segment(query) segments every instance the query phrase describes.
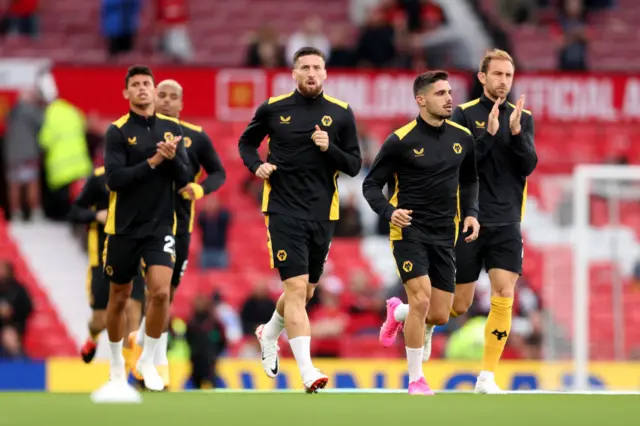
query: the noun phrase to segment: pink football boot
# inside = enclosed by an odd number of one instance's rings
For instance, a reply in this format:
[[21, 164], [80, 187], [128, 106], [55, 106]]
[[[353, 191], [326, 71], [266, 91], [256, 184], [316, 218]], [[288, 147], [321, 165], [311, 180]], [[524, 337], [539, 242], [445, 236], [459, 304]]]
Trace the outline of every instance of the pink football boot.
[[430, 388], [424, 377], [422, 377], [416, 381], [410, 383], [408, 389], [409, 395], [436, 395]]
[[394, 315], [397, 308], [403, 303], [399, 298], [394, 297], [387, 300], [387, 313], [385, 322], [382, 324], [379, 336], [379, 340], [383, 347], [388, 347], [392, 346], [399, 331], [401, 331], [403, 327], [403, 323], [396, 320]]

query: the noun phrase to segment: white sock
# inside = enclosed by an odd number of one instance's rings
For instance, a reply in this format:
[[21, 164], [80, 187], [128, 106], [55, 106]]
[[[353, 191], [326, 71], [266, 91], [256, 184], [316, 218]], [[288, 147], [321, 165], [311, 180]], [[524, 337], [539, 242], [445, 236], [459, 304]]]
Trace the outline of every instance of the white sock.
[[145, 335], [144, 341], [144, 345], [142, 353], [139, 362], [143, 364], [154, 364], [154, 359], [156, 350], [158, 347], [161, 338], [153, 338], [147, 335]]
[[154, 356], [154, 365], [159, 366], [165, 366], [169, 364], [167, 355], [168, 347], [168, 332], [163, 332], [159, 338], [159, 342], [155, 351]]
[[423, 347], [417, 348], [412, 348], [406, 347], [406, 352], [408, 365], [409, 379], [409, 383], [416, 381], [423, 376], [422, 363], [423, 352], [424, 348]]
[[432, 333], [435, 327], [435, 325], [426, 324], [425, 327], [426, 327], [425, 330], [427, 332]]
[[301, 374], [303, 379], [309, 370], [310, 371], [314, 369], [311, 359], [310, 350], [310, 346], [311, 336], [300, 336], [289, 340], [290, 345], [294, 356], [296, 360]]
[[263, 331], [263, 337], [267, 340], [277, 340], [285, 327], [284, 318], [275, 310], [270, 320], [265, 325]]
[[394, 317], [396, 321], [400, 322], [404, 322], [408, 315], [409, 309], [409, 305], [407, 304], [400, 304], [396, 309], [394, 313]]
[[494, 372], [485, 371], [481, 371], [479, 375], [479, 379], [482, 380], [494, 380]]
[[112, 367], [125, 367], [125, 360], [123, 354], [123, 340], [119, 340], [121, 341], [115, 342], [109, 341], [109, 345], [111, 353], [111, 363]]
[[146, 333], [146, 317], [143, 317], [138, 331], [137, 332], [136, 338], [136, 342], [139, 346], [143, 346], [144, 342], [144, 338]]

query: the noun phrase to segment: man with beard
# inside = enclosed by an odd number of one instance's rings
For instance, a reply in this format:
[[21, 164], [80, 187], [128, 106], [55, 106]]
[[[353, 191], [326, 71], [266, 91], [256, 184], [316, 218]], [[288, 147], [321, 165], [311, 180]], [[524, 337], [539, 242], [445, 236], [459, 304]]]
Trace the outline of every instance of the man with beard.
[[[433, 394], [423, 375], [422, 364], [425, 330], [425, 324], [438, 325], [447, 323], [454, 299], [456, 266], [454, 252], [459, 232], [459, 224], [464, 214], [463, 232], [472, 231], [465, 239], [467, 243], [477, 239], [480, 226], [478, 222], [478, 178], [476, 168], [473, 137], [467, 128], [449, 120], [453, 108], [448, 73], [441, 71], [428, 71], [414, 80], [413, 92], [420, 111], [417, 118], [390, 135], [383, 144], [363, 184], [363, 193], [371, 207], [377, 214], [390, 222], [390, 239], [394, 258], [408, 297], [409, 307], [404, 325], [404, 331], [409, 377], [409, 394], [426, 395]], [[383, 193], [383, 188], [388, 182], [392, 195], [388, 200]]]
[[[340, 171], [354, 177], [362, 166], [354, 115], [348, 104], [323, 93], [323, 82], [327, 77], [324, 54], [317, 49], [306, 46], [295, 53], [292, 76], [296, 83], [296, 90], [287, 94], [271, 98], [258, 107], [253, 118], [239, 140], [239, 151], [244, 163], [249, 170], [264, 181], [262, 208], [266, 221], [271, 267], [277, 268], [284, 285], [284, 293], [278, 300], [276, 310], [268, 323], [257, 328], [255, 333], [262, 347], [262, 366], [268, 377], [275, 378], [279, 371], [277, 340], [285, 328], [298, 365], [306, 391], [311, 394], [326, 386], [329, 378], [314, 368], [310, 354], [310, 326], [305, 304], [312, 297], [327, 258], [336, 221], [339, 217], [338, 176]], [[266, 163], [261, 160], [258, 149], [263, 139], [269, 137], [269, 152]]]
[[155, 113], [155, 82], [151, 70], [144, 66], [132, 66], [126, 74], [123, 95], [129, 102], [129, 113], [117, 120], [108, 128], [105, 138], [105, 175], [110, 194], [105, 230], [108, 235], [105, 245], [104, 273], [111, 283], [107, 313], [107, 327], [112, 357], [109, 383], [93, 395], [94, 401], [137, 401], [139, 397], [127, 383], [122, 352], [124, 332], [124, 310], [132, 289], [132, 280], [138, 274], [141, 263], [145, 264], [147, 290], [146, 333], [143, 351], [136, 367], [148, 389], [159, 391], [165, 386], [154, 365], [154, 354], [169, 313], [169, 297], [175, 259], [175, 234], [176, 230], [175, 199], [176, 188], [182, 188], [192, 181], [188, 158], [182, 140], [182, 130], [177, 119]]
[[[480, 63], [478, 78], [483, 86], [484, 94], [479, 98], [458, 106], [454, 112], [452, 120], [472, 130], [475, 138], [475, 150], [480, 184], [479, 189], [480, 210], [479, 217], [482, 228], [478, 239], [470, 244], [459, 244], [456, 248], [456, 264], [457, 268], [455, 296], [451, 315], [455, 317], [467, 312], [473, 301], [475, 285], [483, 265], [489, 275], [491, 283], [491, 307], [485, 330], [485, 344], [482, 368], [476, 383], [475, 392], [480, 393], [499, 393], [501, 389], [495, 384], [494, 373], [510, 333], [515, 284], [522, 271], [523, 254], [523, 243], [520, 225], [524, 215], [527, 188], [526, 180], [536, 167], [538, 161], [534, 141], [534, 122], [531, 112], [524, 109], [524, 95], [514, 105], [506, 101], [513, 83], [514, 73], [514, 61], [507, 52], [497, 49], [487, 53]], [[387, 302], [388, 308], [387, 320], [381, 331], [381, 339], [385, 340], [386, 346], [391, 344], [406, 315], [407, 307], [400, 304], [399, 299], [391, 299]], [[434, 327], [427, 326], [425, 339], [424, 360], [428, 360], [431, 350], [431, 338]]]

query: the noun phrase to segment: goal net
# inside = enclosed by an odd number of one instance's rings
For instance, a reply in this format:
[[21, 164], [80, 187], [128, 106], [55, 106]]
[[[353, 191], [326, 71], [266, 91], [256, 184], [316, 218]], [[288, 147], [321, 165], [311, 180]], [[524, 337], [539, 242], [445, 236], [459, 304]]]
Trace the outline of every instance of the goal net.
[[539, 258], [543, 312], [542, 355], [544, 359], [540, 387], [549, 390], [587, 390], [640, 391], [640, 321], [640, 210], [640, 167], [613, 165], [579, 165], [570, 177], [541, 177], [539, 202], [532, 223], [525, 220], [524, 230], [528, 242], [539, 249]]

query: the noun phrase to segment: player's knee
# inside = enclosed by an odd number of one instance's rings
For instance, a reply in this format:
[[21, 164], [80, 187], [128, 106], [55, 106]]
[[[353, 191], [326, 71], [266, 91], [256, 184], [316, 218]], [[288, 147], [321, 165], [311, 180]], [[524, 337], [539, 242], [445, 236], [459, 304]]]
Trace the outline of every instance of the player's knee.
[[287, 290], [285, 290], [285, 306], [290, 304], [304, 306], [306, 305], [307, 297], [307, 291], [303, 288], [290, 288]]
[[422, 317], [426, 318], [429, 311], [430, 305], [430, 301], [428, 296], [426, 292], [419, 292], [415, 293], [409, 297], [410, 313], [414, 312]]
[[131, 293], [131, 284], [126, 285], [111, 284], [110, 289], [109, 301], [109, 305], [111, 309], [115, 309], [119, 311], [124, 311], [128, 299]]
[[438, 326], [447, 324], [449, 320], [449, 312], [443, 311], [436, 311], [430, 310], [428, 316], [429, 321], [428, 322], [429, 324]]
[[90, 328], [93, 330], [104, 330], [106, 327], [106, 311], [102, 310], [103, 311], [97, 311], [93, 313], [90, 323]]
[[170, 291], [167, 289], [157, 289], [149, 294], [149, 302], [157, 306], [163, 305], [169, 303], [170, 295]]
[[307, 285], [306, 302], [308, 304], [313, 297], [315, 293], [316, 287], [316, 285], [309, 285], [308, 287]]
[[452, 309], [452, 310], [455, 314], [457, 316], [464, 314], [468, 311], [471, 305], [471, 301], [464, 298], [455, 298], [453, 302]]
[[500, 280], [496, 280], [496, 282], [492, 284], [492, 296], [507, 298], [513, 298], [515, 293], [515, 279], [513, 282], [505, 277], [505, 279]]

